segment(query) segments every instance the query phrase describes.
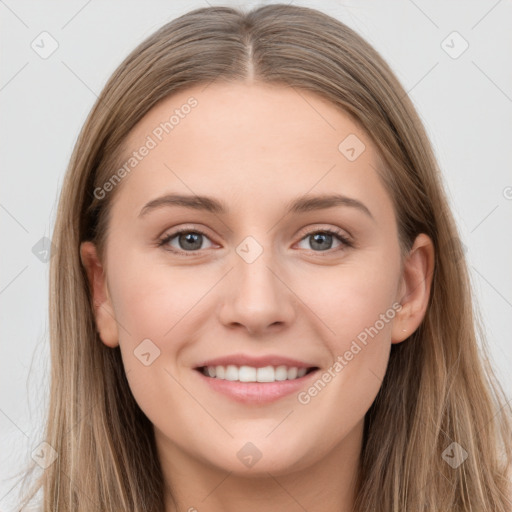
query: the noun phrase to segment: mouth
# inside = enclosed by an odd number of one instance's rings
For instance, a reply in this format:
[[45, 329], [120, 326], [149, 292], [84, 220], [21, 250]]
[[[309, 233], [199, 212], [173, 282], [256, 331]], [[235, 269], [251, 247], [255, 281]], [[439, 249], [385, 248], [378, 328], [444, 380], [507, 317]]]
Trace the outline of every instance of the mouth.
[[230, 365], [205, 365], [194, 368], [201, 382], [205, 384], [208, 390], [220, 395], [245, 406], [261, 406], [298, 394], [302, 389], [311, 384], [320, 369], [318, 366], [306, 367], [280, 365], [276, 366], [269, 365], [265, 366]]
[[319, 369], [318, 367], [302, 367], [281, 365], [277, 366], [270, 365], [262, 367], [257, 367], [245, 365], [238, 366], [236, 365], [211, 365], [194, 368], [199, 372], [206, 377], [226, 381], [248, 383], [267, 383], [298, 380]]

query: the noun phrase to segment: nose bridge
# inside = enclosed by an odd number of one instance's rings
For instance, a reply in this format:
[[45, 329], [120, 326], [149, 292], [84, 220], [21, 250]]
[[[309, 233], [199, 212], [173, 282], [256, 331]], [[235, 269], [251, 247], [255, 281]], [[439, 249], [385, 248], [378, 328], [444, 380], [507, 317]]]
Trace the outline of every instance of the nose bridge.
[[[293, 306], [289, 298], [290, 293], [288, 289], [279, 277], [280, 263], [273, 257], [276, 253], [271, 247], [265, 246], [252, 236], [247, 236], [235, 249], [235, 267], [230, 273], [231, 285], [224, 301], [222, 319], [224, 323], [235, 323], [243, 325], [252, 332], [260, 331], [276, 323], [282, 324], [290, 322], [293, 314]], [[268, 237], [264, 238], [268, 242], [272, 237]]]
[[[276, 266], [273, 256], [274, 252], [269, 244], [270, 237], [265, 237], [265, 248], [254, 236], [247, 236], [236, 248], [236, 252], [239, 258], [236, 275], [239, 283], [240, 299], [257, 310], [261, 310], [265, 306], [269, 309], [277, 299], [277, 295], [281, 292], [277, 289], [281, 284], [276, 278], [271, 270], [272, 266]], [[260, 235], [259, 240], [263, 239]]]
[[[256, 304], [264, 302], [258, 299], [265, 299], [266, 304], [275, 298], [278, 291], [275, 289], [277, 285], [276, 279], [274, 275], [270, 270], [272, 263], [271, 251], [267, 250], [253, 260], [248, 261], [241, 257], [241, 261], [237, 263], [237, 276], [240, 286], [240, 297], [247, 299], [253, 299]], [[251, 254], [251, 250], [245, 255]]]

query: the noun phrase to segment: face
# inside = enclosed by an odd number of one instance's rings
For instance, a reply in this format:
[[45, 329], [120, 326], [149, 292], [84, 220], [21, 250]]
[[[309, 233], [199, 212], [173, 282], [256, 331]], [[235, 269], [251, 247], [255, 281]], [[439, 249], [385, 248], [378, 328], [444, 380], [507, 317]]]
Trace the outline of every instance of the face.
[[[82, 244], [82, 258], [89, 272], [98, 304], [96, 317], [102, 341], [112, 348], [119, 343], [128, 380], [136, 401], [153, 424], [161, 453], [192, 457], [204, 465], [238, 473], [284, 472], [308, 467], [354, 440], [380, 387], [387, 365], [391, 344], [403, 341], [417, 327], [424, 311], [426, 296], [417, 285], [428, 270], [419, 240], [403, 268], [392, 201], [376, 170], [383, 165], [371, 140], [346, 114], [316, 95], [280, 86], [236, 83], [194, 87], [166, 99], [151, 110], [132, 131], [126, 143], [126, 169], [114, 199], [104, 262], [97, 262], [92, 244]], [[114, 193], [107, 184], [98, 194]]]

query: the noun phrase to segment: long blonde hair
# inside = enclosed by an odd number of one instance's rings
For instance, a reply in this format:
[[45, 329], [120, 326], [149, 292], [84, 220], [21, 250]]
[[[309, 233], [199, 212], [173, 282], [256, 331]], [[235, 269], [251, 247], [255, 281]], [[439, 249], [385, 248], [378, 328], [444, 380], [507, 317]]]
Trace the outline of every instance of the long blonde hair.
[[[217, 81], [260, 81], [314, 92], [356, 119], [376, 145], [386, 165], [384, 179], [395, 206], [402, 248], [410, 248], [417, 234], [426, 233], [434, 243], [436, 255], [430, 302], [423, 323], [404, 343], [392, 345], [388, 369], [378, 395], [366, 415], [355, 512], [511, 511], [507, 473], [511, 467], [511, 407], [492, 369], [481, 324], [473, 309], [467, 265], [430, 143], [409, 97], [380, 55], [352, 29], [321, 12], [310, 8], [273, 4], [246, 12], [222, 6], [197, 9], [168, 23], [143, 42], [124, 60], [104, 87], [79, 136], [64, 181], [52, 240], [56, 248], [50, 267], [50, 297], [51, 389], [44, 438], [59, 454], [27, 494], [27, 501], [38, 491], [43, 491], [44, 512], [135, 511], [163, 511], [165, 489], [151, 423], [135, 402], [125, 376], [119, 349], [103, 345], [96, 330], [91, 295], [79, 251], [82, 240], [96, 241], [101, 251], [108, 233], [110, 207], [117, 190], [100, 200], [92, 192], [107, 182], [120, 159], [127, 134], [158, 101], [192, 85]], [[446, 462], [446, 450], [466, 450], [467, 458], [456, 468]]]

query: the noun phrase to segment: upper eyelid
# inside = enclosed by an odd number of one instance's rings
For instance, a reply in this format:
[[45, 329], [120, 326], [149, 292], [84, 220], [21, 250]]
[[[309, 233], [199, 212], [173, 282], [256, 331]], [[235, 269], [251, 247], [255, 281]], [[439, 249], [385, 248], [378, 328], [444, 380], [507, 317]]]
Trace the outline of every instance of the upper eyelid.
[[184, 226], [185, 227], [176, 228], [174, 231], [174, 228], [165, 231], [159, 238], [159, 240], [164, 240], [168, 238], [173, 238], [178, 235], [184, 233], [192, 232], [201, 234], [211, 239], [211, 236], [206, 232], [207, 230], [203, 228], [200, 228]]
[[[166, 238], [169, 236], [175, 236], [183, 232], [197, 232], [206, 236], [211, 237], [206, 231], [208, 231], [208, 228], [199, 227], [193, 226], [186, 226], [175, 228], [170, 228], [163, 233], [159, 238], [160, 239]], [[302, 234], [302, 238], [313, 233], [320, 232], [326, 232], [330, 231], [334, 232], [338, 231], [346, 233], [346, 238], [353, 238], [351, 234], [346, 229], [335, 226], [329, 227], [319, 227], [305, 228], [299, 232], [303, 233]]]

